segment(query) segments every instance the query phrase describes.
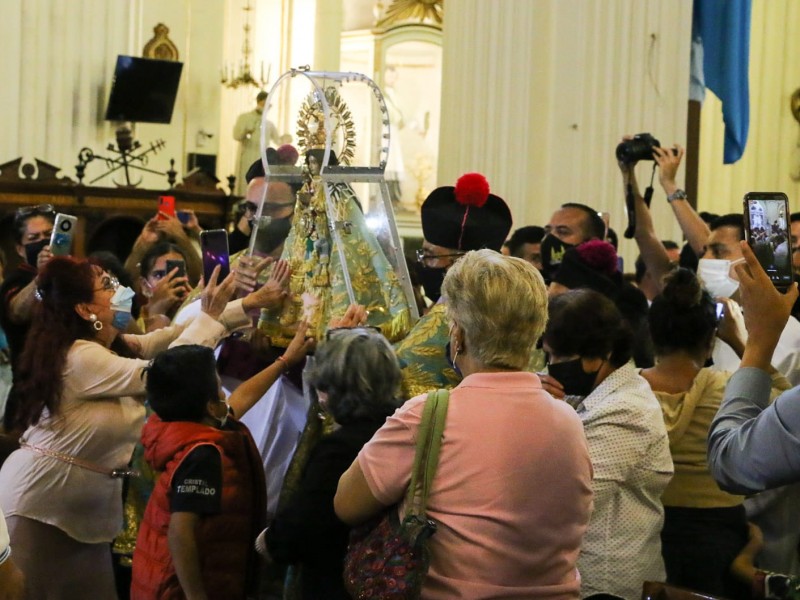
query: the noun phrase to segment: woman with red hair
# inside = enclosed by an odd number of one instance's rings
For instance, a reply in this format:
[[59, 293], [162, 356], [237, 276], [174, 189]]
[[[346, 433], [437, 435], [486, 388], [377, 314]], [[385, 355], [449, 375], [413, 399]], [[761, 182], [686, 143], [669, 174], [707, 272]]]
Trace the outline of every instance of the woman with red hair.
[[233, 274], [218, 285], [216, 271], [202, 293], [202, 313], [185, 325], [172, 326], [144, 335], [125, 335], [133, 293], [129, 288], [121, 287], [114, 277], [91, 262], [56, 257], [38, 274], [37, 303], [19, 369], [19, 426], [24, 429], [20, 449], [13, 453], [0, 469], [0, 505], [7, 518], [16, 561], [28, 580], [30, 598], [116, 598], [109, 545], [121, 527], [123, 478], [135, 475], [126, 468], [145, 419], [143, 369], [156, 354], [170, 346], [193, 343], [213, 347], [230, 329], [251, 323], [245, 311], [264, 307], [267, 295], [259, 290], [238, 301], [228, 303], [234, 288]]

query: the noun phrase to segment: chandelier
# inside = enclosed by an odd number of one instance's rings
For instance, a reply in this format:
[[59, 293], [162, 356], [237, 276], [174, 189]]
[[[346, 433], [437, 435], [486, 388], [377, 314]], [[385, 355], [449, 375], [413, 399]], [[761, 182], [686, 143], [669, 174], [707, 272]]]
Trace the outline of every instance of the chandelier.
[[240, 87], [252, 86], [260, 89], [264, 89], [269, 81], [271, 65], [268, 67], [266, 80], [264, 76], [264, 64], [261, 60], [260, 67], [260, 76], [257, 80], [251, 71], [251, 55], [252, 49], [249, 42], [251, 28], [250, 23], [250, 14], [253, 10], [250, 4], [250, 0], [246, 0], [246, 6], [242, 9], [245, 13], [244, 38], [242, 49], [242, 60], [239, 61], [238, 70], [235, 63], [231, 65], [224, 65], [220, 70], [221, 83], [228, 88], [232, 89], [236, 89]]

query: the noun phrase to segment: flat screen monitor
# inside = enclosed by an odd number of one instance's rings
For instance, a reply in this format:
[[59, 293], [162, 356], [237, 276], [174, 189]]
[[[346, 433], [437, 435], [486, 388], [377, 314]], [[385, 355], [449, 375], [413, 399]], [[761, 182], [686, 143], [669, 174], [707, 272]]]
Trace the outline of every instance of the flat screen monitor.
[[111, 121], [124, 121], [170, 124], [183, 64], [175, 61], [158, 60], [119, 55], [117, 61], [105, 119]]

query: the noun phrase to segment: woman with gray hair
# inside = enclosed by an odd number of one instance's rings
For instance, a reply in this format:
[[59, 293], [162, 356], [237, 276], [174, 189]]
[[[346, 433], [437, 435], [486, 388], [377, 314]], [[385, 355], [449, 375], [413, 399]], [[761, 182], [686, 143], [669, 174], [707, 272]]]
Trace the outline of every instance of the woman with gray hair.
[[300, 597], [304, 599], [350, 599], [343, 586], [343, 561], [347, 546], [349, 527], [337, 518], [333, 509], [333, 499], [339, 478], [351, 463], [361, 448], [401, 403], [398, 399], [401, 377], [398, 361], [390, 344], [379, 332], [367, 328], [329, 329], [326, 342], [317, 350], [315, 364], [311, 372], [310, 383], [316, 390], [322, 407], [335, 421], [336, 427], [331, 434], [323, 436], [311, 451], [297, 490], [290, 500], [278, 513], [265, 535], [266, 546], [271, 558], [279, 563], [300, 565]]
[[[449, 356], [464, 380], [452, 390], [436, 473], [428, 500], [427, 515], [439, 525], [430, 542], [431, 564], [422, 592], [423, 598], [578, 598], [580, 585], [576, 562], [591, 510], [591, 464], [580, 420], [570, 407], [546, 394], [536, 374], [523, 371], [547, 321], [547, 291], [540, 274], [530, 263], [489, 250], [469, 251], [448, 270], [442, 289], [450, 322]], [[426, 398], [425, 394], [407, 401], [375, 434], [341, 478], [334, 502], [336, 514], [349, 525], [361, 524], [402, 500], [410, 481], [416, 441]]]

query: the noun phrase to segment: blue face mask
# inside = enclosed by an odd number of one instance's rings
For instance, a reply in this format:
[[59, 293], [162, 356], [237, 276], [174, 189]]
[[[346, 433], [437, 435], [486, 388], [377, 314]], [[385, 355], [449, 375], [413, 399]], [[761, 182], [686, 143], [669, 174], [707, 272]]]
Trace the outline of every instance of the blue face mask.
[[111, 323], [112, 327], [113, 327], [119, 331], [125, 331], [127, 328], [132, 318], [132, 314], [129, 312], [117, 311], [113, 311], [113, 318]]
[[124, 286], [118, 286], [110, 302], [111, 309], [113, 310], [113, 319], [111, 325], [120, 332], [126, 330], [132, 318], [131, 312], [133, 301], [134, 293], [131, 288]]

